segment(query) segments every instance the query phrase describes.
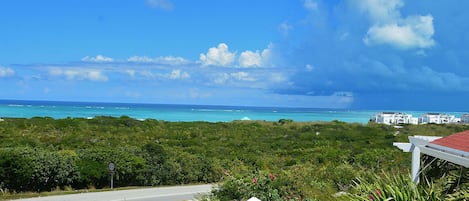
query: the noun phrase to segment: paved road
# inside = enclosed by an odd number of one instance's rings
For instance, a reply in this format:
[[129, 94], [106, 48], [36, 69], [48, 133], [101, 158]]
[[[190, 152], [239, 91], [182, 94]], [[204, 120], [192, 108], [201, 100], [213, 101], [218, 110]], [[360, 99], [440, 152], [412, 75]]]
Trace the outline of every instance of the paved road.
[[194, 200], [196, 196], [202, 193], [207, 193], [211, 191], [213, 185], [191, 185], [189, 186], [161, 187], [155, 188], [148, 188], [129, 190], [120, 190], [101, 192], [79, 193], [81, 194], [61, 195], [35, 198], [21, 199], [17, 201], [177, 201]]

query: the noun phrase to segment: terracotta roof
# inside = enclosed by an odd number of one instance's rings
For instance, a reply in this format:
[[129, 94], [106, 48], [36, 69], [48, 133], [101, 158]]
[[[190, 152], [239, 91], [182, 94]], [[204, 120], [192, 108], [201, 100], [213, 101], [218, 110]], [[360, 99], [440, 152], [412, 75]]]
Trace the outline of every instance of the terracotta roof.
[[467, 152], [469, 152], [469, 130], [467, 130], [462, 132], [453, 134], [446, 137], [441, 138], [430, 142], [432, 144], [438, 145], [451, 148], [457, 150]]

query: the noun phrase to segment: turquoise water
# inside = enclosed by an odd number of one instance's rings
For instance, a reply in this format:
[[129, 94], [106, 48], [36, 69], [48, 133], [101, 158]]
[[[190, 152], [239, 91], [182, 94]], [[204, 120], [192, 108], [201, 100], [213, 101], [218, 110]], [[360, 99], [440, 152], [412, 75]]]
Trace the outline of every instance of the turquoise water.
[[[42, 117], [63, 118], [71, 117], [92, 118], [96, 116], [110, 116], [119, 117], [123, 115], [138, 119], [154, 119], [170, 121], [196, 121], [225, 122], [237, 120], [256, 120], [277, 121], [280, 119], [291, 119], [295, 121], [305, 122], [312, 121], [331, 121], [336, 120], [346, 122], [367, 123], [372, 115], [381, 111], [371, 110], [347, 110], [325, 109], [297, 108], [252, 107], [232, 106], [211, 106], [187, 105], [138, 104], [122, 103], [96, 103], [74, 102], [31, 101], [0, 100], [0, 117], [17, 117], [21, 118]], [[417, 117], [427, 112], [403, 111], [399, 111], [409, 113]], [[460, 117], [463, 113], [459, 112], [446, 112]]]

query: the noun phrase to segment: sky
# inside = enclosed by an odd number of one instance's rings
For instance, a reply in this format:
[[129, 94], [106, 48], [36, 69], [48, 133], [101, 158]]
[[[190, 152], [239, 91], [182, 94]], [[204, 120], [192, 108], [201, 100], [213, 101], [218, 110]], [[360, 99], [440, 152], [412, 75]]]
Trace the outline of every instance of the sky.
[[190, 1], [184, 0], [5, 0], [0, 2], [0, 99], [66, 101], [141, 103], [323, 108], [352, 109], [458, 111], [469, 111], [469, 18], [469, 0], [430, 1], [426, 0], [205, 0]]

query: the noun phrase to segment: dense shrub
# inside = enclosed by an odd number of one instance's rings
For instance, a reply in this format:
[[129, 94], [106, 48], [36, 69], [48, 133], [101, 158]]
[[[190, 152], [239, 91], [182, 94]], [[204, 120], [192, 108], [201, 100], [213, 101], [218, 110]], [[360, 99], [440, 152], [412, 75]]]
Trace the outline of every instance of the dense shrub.
[[[204, 200], [246, 200], [252, 197], [255, 197], [261, 200], [276, 201], [281, 201], [286, 200], [293, 201], [300, 200], [307, 201], [318, 200], [317, 196], [311, 194], [312, 192], [305, 190], [304, 186], [310, 187], [309, 182], [303, 183], [306, 180], [299, 178], [309, 173], [305, 172], [298, 175], [296, 174], [295, 170], [288, 170], [280, 173], [264, 172], [251, 173], [235, 174], [227, 173], [224, 175], [222, 184], [216, 187], [209, 196], [204, 198]], [[326, 198], [329, 200], [332, 196]]]
[[113, 148], [107, 147], [109, 148], [96, 148], [81, 150], [79, 151], [80, 162], [78, 163], [80, 171], [80, 176], [79, 183], [82, 185], [92, 185], [96, 187], [103, 187], [108, 185], [110, 172], [108, 170], [108, 164], [112, 162], [115, 166], [114, 175], [115, 173], [115, 186], [140, 185], [144, 184], [146, 161], [138, 153], [139, 149], [133, 149], [130, 147]]
[[32, 155], [33, 159], [33, 174], [31, 180], [33, 183], [33, 189], [39, 191], [46, 191], [51, 190], [57, 187], [63, 187], [72, 184], [78, 177], [78, 173], [75, 161], [78, 159], [76, 153], [73, 151], [56, 151], [52, 152], [47, 150], [36, 149]]
[[14, 148], [2, 148], [0, 151], [0, 180], [2, 188], [7, 189], [19, 191], [32, 189], [31, 188], [32, 183], [30, 179], [34, 173], [32, 160], [34, 159], [30, 156], [30, 152], [20, 149]]
[[[349, 124], [337, 121], [329, 122], [295, 122], [285, 119], [274, 122], [256, 121], [212, 122], [171, 122], [152, 120], [139, 121], [125, 116], [119, 118], [109, 117], [97, 117], [92, 119], [74, 118], [58, 119], [37, 117], [29, 119], [5, 119], [0, 124], [0, 188], [15, 191], [46, 191], [59, 187], [86, 188], [90, 187], [103, 188], [109, 185], [110, 174], [107, 167], [110, 162], [115, 163], [114, 186], [145, 185], [166, 185], [188, 183], [196, 183], [221, 182], [221, 190], [216, 194], [221, 200], [230, 199], [242, 199], [253, 195], [268, 199], [312, 199], [331, 200], [334, 193], [338, 191], [348, 191], [353, 185], [352, 181], [356, 176], [367, 178], [384, 170], [393, 173], [410, 169], [410, 154], [402, 152], [391, 145], [395, 141], [407, 141], [409, 135], [446, 135], [456, 132], [469, 129], [467, 125], [409, 125], [399, 130], [391, 126], [372, 124]], [[275, 175], [276, 179], [272, 180], [269, 173]], [[258, 180], [252, 183], [254, 176]]]
[[16, 148], [8, 148], [0, 149], [0, 180], [3, 182], [4, 188], [21, 191], [23, 190], [46, 191], [59, 187], [70, 185], [78, 178], [78, 172], [75, 163], [77, 156], [73, 151], [52, 151], [40, 149], [35, 149], [28, 147], [20, 147]]

